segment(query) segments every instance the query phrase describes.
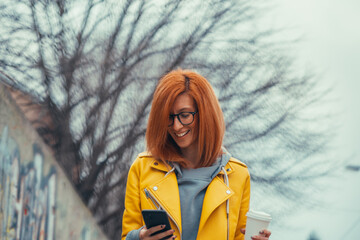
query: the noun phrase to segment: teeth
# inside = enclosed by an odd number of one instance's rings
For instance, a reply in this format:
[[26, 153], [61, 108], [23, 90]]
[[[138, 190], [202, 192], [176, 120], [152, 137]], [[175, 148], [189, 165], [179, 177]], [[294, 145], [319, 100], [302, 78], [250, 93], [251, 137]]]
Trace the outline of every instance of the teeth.
[[188, 131], [185, 132], [180, 134], [175, 134], [179, 137], [181, 137], [188, 133]]

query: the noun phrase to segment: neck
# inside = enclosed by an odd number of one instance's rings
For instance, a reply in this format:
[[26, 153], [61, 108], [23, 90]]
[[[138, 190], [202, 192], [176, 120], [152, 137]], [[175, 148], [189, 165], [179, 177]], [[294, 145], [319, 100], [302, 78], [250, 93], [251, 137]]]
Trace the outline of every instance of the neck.
[[185, 159], [188, 163], [189, 168], [195, 168], [197, 165], [199, 160], [197, 158], [198, 151], [197, 146], [192, 146], [190, 147], [181, 149], [181, 151]]

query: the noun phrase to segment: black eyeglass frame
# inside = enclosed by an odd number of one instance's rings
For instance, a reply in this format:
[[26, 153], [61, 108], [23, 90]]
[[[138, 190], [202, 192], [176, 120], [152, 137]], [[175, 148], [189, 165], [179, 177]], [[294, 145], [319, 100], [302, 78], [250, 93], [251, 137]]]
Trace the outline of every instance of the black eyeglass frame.
[[[177, 118], [181, 124], [185, 126], [188, 125], [192, 124], [193, 123], [195, 118], [195, 114], [199, 112], [197, 111], [193, 112], [181, 112], [177, 114], [171, 114], [170, 113], [169, 118], [171, 117], [172, 119], [172, 123], [168, 125], [169, 127], [173, 125], [174, 124], [174, 120], [176, 116]], [[181, 118], [180, 120], [180, 115], [185, 113], [189, 113], [192, 114], [193, 118], [191, 122], [186, 124], [182, 123]]]

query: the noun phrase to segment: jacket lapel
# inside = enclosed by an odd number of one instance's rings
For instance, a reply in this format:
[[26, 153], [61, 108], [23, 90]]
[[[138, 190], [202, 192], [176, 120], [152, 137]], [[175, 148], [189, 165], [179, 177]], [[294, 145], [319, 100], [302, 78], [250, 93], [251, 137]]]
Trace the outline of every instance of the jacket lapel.
[[217, 175], [209, 185], [205, 194], [203, 204], [201, 217], [200, 219], [199, 230], [198, 232], [200, 233], [204, 225], [213, 211], [228, 199], [234, 194], [234, 191], [224, 183], [224, 181], [218, 176]]
[[[181, 233], [181, 217], [180, 200], [177, 180], [176, 175], [173, 171], [163, 178], [156, 182], [148, 186], [147, 189], [156, 199], [163, 209], [167, 212], [178, 227]], [[164, 175], [169, 169], [162, 163], [158, 162], [154, 162], [153, 167], [164, 172], [165, 170]]]

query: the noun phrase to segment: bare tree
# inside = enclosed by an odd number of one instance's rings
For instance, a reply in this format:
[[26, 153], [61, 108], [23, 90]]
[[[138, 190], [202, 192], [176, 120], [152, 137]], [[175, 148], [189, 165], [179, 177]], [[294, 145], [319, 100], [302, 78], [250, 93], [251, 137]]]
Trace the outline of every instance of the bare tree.
[[268, 39], [274, 31], [256, 31], [253, 27], [265, 4], [261, 1], [219, 0], [202, 1], [198, 0], [131, 0], [117, 1], [91, 0], [69, 1], [21, 0], [17, 1], [3, 0], [0, 4], [0, 18], [2, 25], [0, 32], [0, 70], [12, 76], [14, 86], [31, 95], [47, 107], [53, 121], [53, 127], [39, 129], [40, 133], [53, 134], [57, 140], [51, 144], [57, 159], [72, 180], [76, 188], [110, 238], [120, 236], [125, 186], [128, 169], [137, 152], [142, 151], [147, 117], [157, 80], [168, 71], [178, 67], [195, 69], [207, 78], [215, 88], [223, 108], [227, 126], [225, 146], [237, 157], [249, 165], [253, 182], [259, 182], [289, 198], [301, 192], [293, 183], [323, 175], [325, 170], [314, 168], [306, 163], [309, 158], [321, 152], [326, 143], [323, 132], [304, 120], [303, 110], [310, 109], [311, 104], [318, 102], [323, 92], [316, 93], [316, 80], [310, 75], [296, 76], [292, 70], [292, 61], [283, 54], [276, 51], [279, 46]]

